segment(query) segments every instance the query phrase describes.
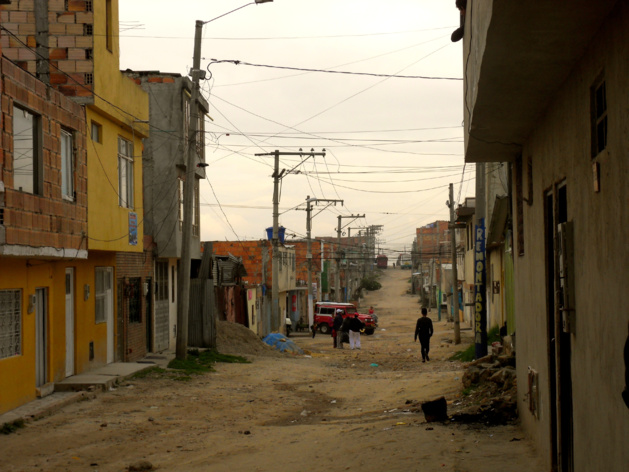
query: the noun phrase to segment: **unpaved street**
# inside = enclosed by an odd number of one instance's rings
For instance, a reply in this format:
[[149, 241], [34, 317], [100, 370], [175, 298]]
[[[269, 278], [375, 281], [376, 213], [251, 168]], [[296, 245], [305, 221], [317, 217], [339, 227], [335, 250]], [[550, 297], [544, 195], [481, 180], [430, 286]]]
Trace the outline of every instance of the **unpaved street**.
[[[379, 317], [379, 328], [373, 336], [362, 336], [362, 350], [332, 350], [332, 338], [318, 334], [314, 339], [298, 332], [293, 338], [311, 357], [277, 354], [262, 347], [238, 329], [228, 342], [223, 336], [218, 344], [221, 352], [246, 355], [252, 364], [217, 364], [216, 371], [184, 382], [163, 378], [130, 379], [113, 391], [101, 394], [94, 399], [71, 405], [54, 415], [27, 425], [16, 433], [0, 437], [0, 471], [126, 471], [129, 465], [145, 459], [161, 471], [332, 471], [386, 472], [391, 471], [479, 471], [541, 472], [529, 442], [517, 426], [484, 426], [426, 423], [423, 414], [408, 406], [444, 395], [448, 401], [456, 404], [461, 386], [462, 366], [447, 360], [457, 347], [441, 341], [452, 338], [452, 331], [431, 312], [436, 330], [431, 346], [431, 361], [423, 365], [418, 358], [419, 345], [413, 342], [414, 327], [419, 311], [417, 297], [406, 294], [410, 272], [388, 269], [382, 277], [383, 289], [369, 294], [362, 304], [361, 312], [373, 305]], [[469, 342], [470, 331], [463, 331], [464, 342]]]

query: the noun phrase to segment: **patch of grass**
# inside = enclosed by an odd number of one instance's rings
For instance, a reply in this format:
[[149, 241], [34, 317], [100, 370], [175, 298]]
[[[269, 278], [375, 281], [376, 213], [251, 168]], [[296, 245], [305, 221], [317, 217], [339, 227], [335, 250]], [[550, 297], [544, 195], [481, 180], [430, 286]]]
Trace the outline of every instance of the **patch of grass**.
[[478, 385], [472, 385], [468, 387], [463, 389], [460, 393], [464, 396], [469, 396], [472, 392], [478, 388]]
[[[470, 362], [475, 360], [475, 344], [472, 344], [465, 349], [466, 350], [459, 351], [452, 355], [449, 360], [464, 362]], [[497, 326], [490, 329], [488, 333], [488, 347], [494, 342], [500, 342], [499, 326], [498, 328]]]
[[174, 359], [168, 364], [168, 368], [178, 371], [180, 373], [188, 376], [193, 375], [199, 375], [203, 373], [214, 371], [213, 365], [218, 362], [227, 363], [251, 363], [245, 357], [222, 354], [214, 350], [199, 351], [198, 349], [188, 350], [188, 357], [184, 360]]
[[475, 344], [472, 344], [465, 349], [466, 350], [459, 351], [455, 353], [451, 356], [449, 360], [464, 362], [472, 362], [475, 358]]
[[25, 424], [23, 419], [18, 419], [12, 422], [6, 423], [4, 423], [0, 428], [0, 434], [8, 435], [9, 434], [13, 433], [19, 429], [25, 427]]
[[157, 366], [155, 366], [136, 373], [131, 376], [131, 379], [143, 379], [149, 377], [156, 377], [160, 376], [166, 372], [166, 370]]

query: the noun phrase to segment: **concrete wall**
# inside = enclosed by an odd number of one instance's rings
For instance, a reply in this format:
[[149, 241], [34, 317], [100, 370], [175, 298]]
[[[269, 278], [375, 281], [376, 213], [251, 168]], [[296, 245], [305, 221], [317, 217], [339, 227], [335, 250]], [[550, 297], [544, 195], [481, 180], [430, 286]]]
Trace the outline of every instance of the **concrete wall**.
[[[515, 258], [518, 376], [520, 412], [524, 428], [534, 439], [541, 456], [550, 459], [550, 392], [547, 325], [547, 298], [544, 221], [544, 193], [563, 180], [567, 186], [567, 218], [574, 223], [574, 255], [576, 306], [576, 331], [571, 337], [575, 472], [606, 471], [624, 471], [629, 463], [629, 430], [628, 411], [621, 398], [624, 382], [623, 346], [627, 338], [628, 313], [626, 303], [629, 250], [626, 242], [629, 213], [629, 132], [627, 83], [629, 79], [629, 4], [620, 0], [583, 56], [538, 122], [523, 149], [523, 159], [532, 159], [533, 185], [533, 203], [524, 205], [524, 255]], [[590, 144], [590, 88], [603, 71], [607, 86], [608, 132], [608, 148], [593, 159]], [[526, 375], [528, 366], [539, 371], [540, 393], [539, 419], [529, 413], [526, 407]], [[600, 193], [593, 190], [593, 163], [600, 166]]]

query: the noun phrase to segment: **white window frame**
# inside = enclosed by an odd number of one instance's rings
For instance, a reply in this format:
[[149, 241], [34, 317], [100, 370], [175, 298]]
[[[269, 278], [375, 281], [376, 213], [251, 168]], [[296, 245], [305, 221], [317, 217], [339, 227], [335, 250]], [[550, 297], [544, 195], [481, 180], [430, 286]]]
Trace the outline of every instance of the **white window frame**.
[[13, 165], [14, 189], [23, 192], [37, 195], [41, 193], [41, 155], [39, 151], [39, 137], [40, 121], [39, 116], [27, 109], [13, 105]]
[[7, 290], [0, 290], [0, 359], [22, 355], [21, 346], [22, 348], [22, 291], [19, 289], [11, 289]]
[[111, 284], [112, 282], [111, 271], [111, 267], [96, 267], [95, 270], [94, 294], [95, 300], [95, 323], [98, 324], [107, 322], [107, 296], [108, 290], [112, 290]]
[[62, 185], [62, 196], [64, 199], [74, 201], [75, 197], [75, 187], [74, 183], [75, 179], [75, 161], [74, 140], [73, 133], [62, 128], [60, 138], [61, 169]]
[[133, 143], [121, 137], [118, 137], [118, 166], [119, 188], [119, 206], [126, 208], [133, 209], [134, 207], [134, 168]]

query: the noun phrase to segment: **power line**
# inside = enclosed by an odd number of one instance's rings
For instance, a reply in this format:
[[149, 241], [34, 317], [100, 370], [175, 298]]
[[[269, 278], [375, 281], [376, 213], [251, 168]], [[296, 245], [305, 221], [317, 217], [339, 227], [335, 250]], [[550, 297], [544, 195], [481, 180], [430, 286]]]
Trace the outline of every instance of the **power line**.
[[223, 60], [211, 59], [211, 61], [207, 67], [209, 72], [209, 68], [212, 64], [229, 63], [236, 65], [244, 65], [254, 67], [288, 70], [307, 72], [312, 72], [332, 74], [348, 75], [365, 76], [387, 78], [418, 79], [431, 80], [462, 81], [464, 78], [435, 76], [421, 76], [417, 75], [409, 76], [404, 75], [361, 72], [341, 71], [326, 69], [304, 68], [285, 66], [280, 66], [264, 64], [259, 64], [251, 63], [239, 60]]

